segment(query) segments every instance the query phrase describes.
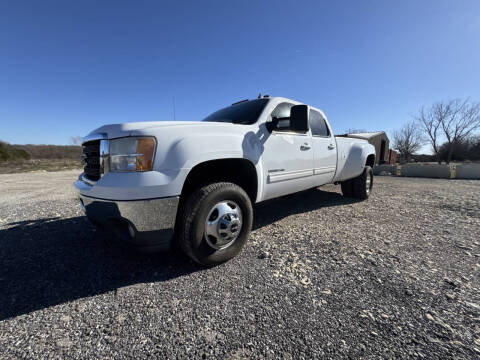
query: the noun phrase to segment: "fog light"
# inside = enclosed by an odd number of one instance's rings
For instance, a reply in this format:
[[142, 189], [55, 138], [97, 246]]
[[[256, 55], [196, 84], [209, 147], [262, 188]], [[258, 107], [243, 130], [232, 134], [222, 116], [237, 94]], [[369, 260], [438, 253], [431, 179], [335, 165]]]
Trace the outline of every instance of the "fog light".
[[131, 224], [128, 225], [128, 230], [131, 237], [134, 238], [135, 236], [135, 230]]

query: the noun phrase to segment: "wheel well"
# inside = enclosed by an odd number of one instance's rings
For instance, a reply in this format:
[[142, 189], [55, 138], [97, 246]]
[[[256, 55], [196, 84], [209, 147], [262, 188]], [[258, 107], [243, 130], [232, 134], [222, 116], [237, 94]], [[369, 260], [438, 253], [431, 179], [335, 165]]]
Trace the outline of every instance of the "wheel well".
[[367, 157], [366, 164], [364, 165], [372, 167], [372, 169], [375, 163], [375, 155], [371, 154]]
[[241, 187], [248, 194], [253, 204], [256, 200], [257, 194], [257, 175], [255, 167], [249, 160], [236, 158], [223, 159], [207, 161], [199, 164], [192, 168], [185, 181], [182, 189], [181, 200], [185, 200], [192, 191], [202, 185], [207, 183], [224, 181], [234, 183]]

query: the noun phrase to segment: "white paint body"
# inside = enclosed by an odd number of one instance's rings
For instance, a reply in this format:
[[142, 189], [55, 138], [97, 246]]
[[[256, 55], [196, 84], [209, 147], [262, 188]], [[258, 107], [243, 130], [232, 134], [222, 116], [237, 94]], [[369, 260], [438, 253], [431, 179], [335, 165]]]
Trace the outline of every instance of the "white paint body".
[[[375, 148], [364, 140], [351, 138], [335, 137], [323, 112], [317, 109], [324, 117], [332, 135], [328, 137], [312, 136], [310, 129], [306, 134], [280, 132], [274, 131], [270, 133], [266, 128], [265, 123], [271, 120], [271, 113], [278, 104], [285, 102], [296, 104], [301, 103], [288, 99], [276, 97], [270, 99], [262, 113], [255, 124], [247, 125], [213, 122], [187, 122], [183, 121], [143, 122], [106, 125], [94, 130], [89, 134], [104, 133], [110, 139], [129, 136], [155, 136], [157, 144], [154, 160], [153, 171], [126, 173], [107, 172], [93, 185], [78, 180], [75, 184], [81, 195], [108, 200], [135, 200], [177, 196], [181, 194], [183, 185], [190, 171], [197, 165], [209, 160], [240, 158], [249, 160], [255, 167], [257, 174], [257, 202], [319, 186], [356, 177], [363, 172], [368, 155], [375, 155]], [[302, 146], [310, 148], [302, 151]]]

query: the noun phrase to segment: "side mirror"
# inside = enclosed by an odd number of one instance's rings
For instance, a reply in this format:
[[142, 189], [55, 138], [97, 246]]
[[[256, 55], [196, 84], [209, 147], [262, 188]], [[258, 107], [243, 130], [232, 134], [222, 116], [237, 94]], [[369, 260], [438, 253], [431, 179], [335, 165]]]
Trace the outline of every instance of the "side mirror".
[[289, 130], [297, 132], [308, 132], [308, 114], [309, 114], [307, 105], [295, 105], [291, 107], [290, 113], [290, 117], [273, 118], [271, 122], [267, 122], [267, 127], [268, 131], [279, 130]]
[[307, 105], [296, 105], [291, 108], [290, 121], [290, 129], [294, 131], [303, 132], [308, 132], [309, 127], [308, 126], [308, 114], [309, 114]]

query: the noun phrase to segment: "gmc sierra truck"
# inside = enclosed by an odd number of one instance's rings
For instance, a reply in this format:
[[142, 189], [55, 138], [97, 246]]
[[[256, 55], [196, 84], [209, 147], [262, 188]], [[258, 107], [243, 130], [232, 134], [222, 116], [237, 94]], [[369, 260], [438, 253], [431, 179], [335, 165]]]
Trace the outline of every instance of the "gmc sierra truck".
[[265, 96], [236, 103], [213, 113], [201, 121], [169, 121], [124, 123], [102, 126], [83, 138], [83, 155], [84, 171], [75, 183], [82, 209], [93, 224], [112, 233], [124, 241], [149, 250], [169, 249], [175, 240], [184, 252], [197, 262], [206, 265], [219, 264], [237, 255], [247, 241], [253, 220], [252, 204], [330, 183], [341, 184], [343, 196], [367, 199], [372, 192], [375, 148], [364, 140], [334, 135], [326, 117], [321, 110], [286, 98]]

